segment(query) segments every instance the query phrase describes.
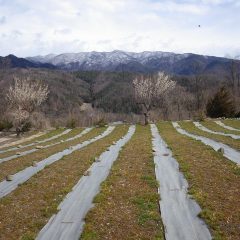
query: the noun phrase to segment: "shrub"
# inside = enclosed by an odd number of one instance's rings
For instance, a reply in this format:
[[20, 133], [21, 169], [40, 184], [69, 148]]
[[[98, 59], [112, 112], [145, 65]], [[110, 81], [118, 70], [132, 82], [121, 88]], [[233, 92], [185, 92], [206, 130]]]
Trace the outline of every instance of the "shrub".
[[26, 132], [30, 131], [30, 130], [32, 126], [31, 122], [27, 121], [29, 122], [25, 122], [22, 127], [21, 130], [21, 132], [24, 132], [22, 133]]
[[95, 125], [100, 126], [98, 127], [103, 127], [107, 125], [107, 123], [104, 118], [102, 118], [96, 122]]
[[193, 120], [194, 118], [194, 121], [198, 121], [202, 122], [205, 121], [206, 116], [204, 112], [202, 111], [198, 112], [195, 116], [194, 114]]
[[0, 131], [4, 130], [8, 130], [12, 128], [13, 126], [12, 122], [10, 122], [7, 120], [4, 120], [0, 121]]
[[69, 120], [66, 125], [67, 128], [71, 128], [72, 129], [76, 127], [76, 120], [72, 118], [72, 119]]
[[209, 100], [206, 107], [207, 116], [214, 118], [223, 117], [233, 117], [235, 114], [235, 108], [233, 99], [228, 90], [224, 87], [223, 87], [212, 97], [214, 98], [209, 99]]

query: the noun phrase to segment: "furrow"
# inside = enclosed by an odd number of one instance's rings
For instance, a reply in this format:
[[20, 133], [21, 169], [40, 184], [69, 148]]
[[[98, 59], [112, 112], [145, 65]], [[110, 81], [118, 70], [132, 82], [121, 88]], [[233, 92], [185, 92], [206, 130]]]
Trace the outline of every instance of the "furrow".
[[108, 150], [100, 155], [99, 162], [95, 162], [88, 170], [89, 175], [82, 177], [79, 181], [74, 187], [72, 191], [68, 194], [63, 202], [59, 206], [59, 212], [51, 218], [44, 228], [40, 232], [36, 239], [53, 240], [62, 240], [69, 239], [74, 240], [74, 239], [78, 240], [81, 233], [84, 222], [84, 218], [86, 214], [92, 206], [92, 202], [95, 196], [99, 191], [100, 185], [107, 177], [113, 163], [117, 159], [119, 152], [124, 145], [129, 141], [135, 131], [135, 126], [131, 126], [127, 134], [119, 140], [114, 145], [110, 146]]
[[178, 123], [174, 122], [172, 123], [175, 129], [180, 133], [187, 136], [200, 141], [206, 145], [210, 146], [211, 147], [216, 151], [223, 151], [223, 155], [228, 159], [238, 164], [240, 164], [240, 152], [224, 144], [205, 137], [192, 134], [186, 131], [180, 127]]
[[111, 126], [110, 125], [105, 132], [91, 139], [84, 142], [71, 147], [60, 152], [56, 153], [41, 161], [35, 164], [35, 166], [28, 167], [25, 169], [17, 173], [12, 176], [13, 180], [9, 181], [5, 180], [0, 183], [0, 198], [4, 197], [5, 196], [14, 190], [21, 184], [25, 182], [34, 175], [45, 168], [47, 166], [59, 160], [65, 156], [70, 154], [75, 151], [80, 149], [102, 138], [103, 138], [111, 133], [115, 127]]
[[188, 194], [188, 184], [182, 173], [179, 170], [178, 162], [172, 157], [172, 153], [159, 134], [156, 125], [152, 124], [151, 128], [153, 139], [152, 141], [155, 154], [154, 158], [156, 177], [160, 184], [159, 191], [161, 198], [160, 203], [161, 214], [164, 226], [166, 240], [184, 239], [185, 240], [208, 240], [212, 239], [211, 235], [205, 223], [197, 216], [201, 211], [201, 209], [197, 203], [193, 200], [192, 200]]

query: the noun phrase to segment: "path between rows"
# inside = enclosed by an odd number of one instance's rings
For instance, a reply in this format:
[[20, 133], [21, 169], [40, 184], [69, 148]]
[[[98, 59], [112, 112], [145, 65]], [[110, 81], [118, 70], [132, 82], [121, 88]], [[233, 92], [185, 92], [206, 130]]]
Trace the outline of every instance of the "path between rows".
[[225, 136], [230, 137], [234, 139], [240, 139], [240, 135], [238, 135], [227, 133], [213, 131], [205, 127], [201, 124], [198, 122], [193, 122], [194, 125], [201, 130], [212, 134]]
[[32, 143], [27, 144], [22, 146], [13, 147], [5, 150], [0, 150], [0, 153], [3, 153], [16, 150], [25, 148], [31, 146], [38, 144], [44, 143], [55, 139], [68, 133], [73, 130], [71, 129], [66, 129], [66, 130], [59, 134], [53, 136], [49, 138], [43, 139], [45, 140], [36, 141]]
[[151, 129], [153, 138], [152, 141], [154, 153], [154, 158], [156, 177], [160, 185], [158, 190], [161, 198], [160, 203], [161, 215], [164, 226], [166, 240], [210, 240], [212, 238], [207, 226], [202, 219], [197, 216], [201, 211], [201, 209], [197, 203], [188, 195], [188, 185], [187, 181], [179, 170], [179, 163], [172, 157], [172, 153], [167, 146], [159, 134], [159, 132], [155, 124], [151, 124]]
[[226, 129], [234, 131], [240, 131], [240, 129], [237, 129], [230, 126], [224, 124], [223, 122], [219, 121], [215, 121], [215, 123]]
[[59, 144], [73, 140], [74, 140], [81, 137], [86, 134], [91, 130], [93, 129], [92, 126], [91, 128], [87, 128], [84, 130], [79, 134], [73, 137], [69, 138], [65, 140], [60, 140], [62, 141], [57, 142], [47, 145], [41, 146], [41, 148], [35, 148], [22, 152], [18, 153], [20, 154], [16, 154], [0, 159], [0, 163], [15, 159], [20, 157], [25, 156], [34, 152], [39, 151], [37, 150], [48, 148]]
[[202, 136], [192, 134], [181, 128], [177, 122], [172, 122], [173, 126], [179, 133], [200, 141], [206, 145], [210, 146], [211, 147], [216, 151], [218, 151], [221, 147], [224, 151], [223, 155], [228, 159], [238, 164], [240, 164], [240, 152], [224, 144], [213, 140]]
[[116, 160], [122, 147], [130, 140], [135, 131], [135, 126], [130, 126], [127, 134], [119, 140], [114, 145], [110, 146], [108, 150], [100, 155], [99, 162], [94, 162], [88, 170], [90, 174], [89, 176], [83, 176], [79, 181], [74, 187], [72, 191], [68, 194], [63, 202], [58, 206], [59, 212], [55, 215], [53, 215], [46, 225], [39, 233], [36, 239], [39, 240], [64, 240], [69, 239], [74, 240], [78, 240], [83, 228], [84, 222], [84, 218], [92, 206], [93, 198], [98, 194], [101, 184], [107, 177], [114, 161]]
[[45, 168], [47, 166], [63, 158], [64, 156], [69, 155], [73, 152], [82, 148], [96, 141], [105, 137], [111, 133], [114, 129], [115, 128], [114, 126], [110, 126], [101, 134], [91, 139], [70, 147], [60, 152], [56, 153], [41, 161], [35, 164], [37, 165], [35, 166], [28, 167], [21, 171], [13, 175], [13, 179], [12, 181], [8, 181], [4, 180], [5, 181], [0, 182], [0, 198], [4, 197], [5, 196], [17, 188], [19, 184], [21, 184], [25, 182], [29, 179], [34, 175]]

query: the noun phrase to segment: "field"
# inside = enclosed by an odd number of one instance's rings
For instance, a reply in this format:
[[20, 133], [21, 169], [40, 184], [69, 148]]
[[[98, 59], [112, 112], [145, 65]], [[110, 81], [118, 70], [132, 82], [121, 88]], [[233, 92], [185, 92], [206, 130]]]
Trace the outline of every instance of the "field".
[[19, 141], [13, 137], [6, 140], [0, 134], [0, 240], [8, 240], [19, 239], [25, 240], [38, 239], [44, 240], [75, 239], [94, 240], [111, 239], [145, 239], [158, 240], [162, 239], [179, 240], [189, 239], [196, 240], [220, 239], [239, 240], [240, 229], [240, 120], [227, 119], [219, 121], [208, 120], [198, 123], [190, 121], [182, 121], [175, 123], [161, 121], [147, 126], [122, 124], [99, 127], [66, 129], [62, 128], [40, 132], [35, 131], [29, 133]]

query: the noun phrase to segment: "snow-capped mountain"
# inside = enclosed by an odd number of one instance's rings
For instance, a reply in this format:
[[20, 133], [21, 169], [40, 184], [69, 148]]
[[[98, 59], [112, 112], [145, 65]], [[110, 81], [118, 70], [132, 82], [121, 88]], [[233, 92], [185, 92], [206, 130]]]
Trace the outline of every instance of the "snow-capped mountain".
[[153, 62], [159, 60], [172, 64], [175, 62], [185, 58], [189, 56], [189, 54], [178, 54], [166, 52], [162, 52], [158, 51], [154, 52], [147, 51], [138, 53], [132, 52], [128, 52], [117, 50], [110, 52], [97, 52], [95, 51], [91, 52], [69, 53], [60, 54], [60, 55], [51, 54], [44, 56], [29, 57], [28, 60], [35, 62], [46, 63], [50, 63], [56, 66], [60, 67], [64, 69], [75, 70], [115, 70], [124, 65], [129, 64], [137, 64], [148, 65], [149, 62]]
[[104, 71], [119, 71], [142, 72], [147, 72], [164, 71], [176, 74], [191, 74], [196, 73], [196, 69], [202, 72], [220, 72], [230, 60], [230, 59], [186, 53], [184, 54], [178, 54], [169, 52], [153, 51], [155, 52], [147, 51], [138, 53], [116, 50], [111, 52], [98, 52], [94, 51], [90, 52], [70, 53], [66, 53], [58, 55], [54, 54], [51, 54], [44, 56], [29, 57], [28, 60], [36, 63], [46, 63], [54, 65], [58, 68], [73, 71], [82, 70], [87, 71], [91, 70]]

